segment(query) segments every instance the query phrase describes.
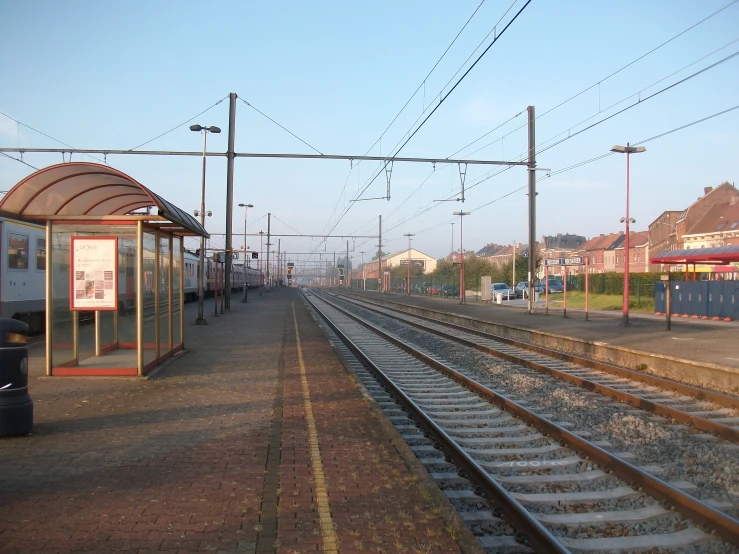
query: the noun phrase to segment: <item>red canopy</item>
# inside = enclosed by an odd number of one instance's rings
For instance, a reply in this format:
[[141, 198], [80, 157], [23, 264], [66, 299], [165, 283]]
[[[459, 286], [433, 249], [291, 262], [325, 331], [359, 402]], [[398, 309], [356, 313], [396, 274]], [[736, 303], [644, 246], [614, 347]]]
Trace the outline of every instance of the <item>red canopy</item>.
[[728, 246], [693, 249], [685, 249], [664, 251], [656, 256], [650, 259], [650, 263], [657, 264], [670, 264], [674, 265], [691, 264], [727, 265], [733, 262], [739, 262], [739, 245], [731, 245]]

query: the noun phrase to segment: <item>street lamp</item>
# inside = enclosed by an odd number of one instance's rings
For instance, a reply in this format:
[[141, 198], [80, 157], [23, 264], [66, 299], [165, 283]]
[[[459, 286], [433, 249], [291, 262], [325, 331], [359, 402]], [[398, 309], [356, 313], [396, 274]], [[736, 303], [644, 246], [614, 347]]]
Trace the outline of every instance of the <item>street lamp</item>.
[[[217, 134], [221, 132], [220, 128], [215, 126], [205, 127], [198, 125], [191, 125], [190, 130], [194, 132], [203, 132], [204, 141], [203, 146], [202, 169], [202, 180], [201, 207], [199, 211], [195, 210], [195, 215], [200, 217], [200, 222], [203, 229], [206, 214], [205, 205], [206, 173], [206, 156], [207, 134], [209, 132]], [[204, 274], [205, 246], [204, 237], [201, 236], [200, 241], [199, 266], [200, 272], [199, 271], [198, 288], [199, 292], [198, 301], [198, 316], [195, 322], [196, 325], [204, 325], [208, 323], [204, 318], [203, 313], [204, 303]], [[210, 216], [212, 212], [208, 211], [206, 215]]]
[[465, 304], [464, 269], [463, 240], [463, 225], [462, 220], [463, 216], [471, 215], [471, 212], [465, 212], [461, 211], [459, 212], [454, 212], [453, 215], [458, 215], [460, 218], [460, 300], [459, 304]]
[[262, 286], [264, 279], [264, 275], [262, 271], [263, 248], [263, 239], [264, 231], [260, 230], [259, 235], [260, 233], [260, 254], [259, 261], [260, 283], [259, 291], [260, 297], [262, 294]]
[[244, 207], [245, 214], [244, 215], [244, 260], [243, 264], [244, 270], [244, 293], [243, 297], [242, 302], [247, 302], [247, 282], [246, 284], [247, 252], [248, 247], [247, 244], [247, 209], [255, 207], [251, 204], [239, 203], [238, 206], [240, 207]]
[[623, 321], [624, 325], [629, 325], [629, 259], [630, 255], [629, 248], [629, 238], [630, 233], [629, 226], [630, 223], [635, 223], [634, 219], [629, 217], [629, 197], [630, 175], [630, 155], [633, 154], [645, 152], [646, 148], [642, 146], [631, 147], [628, 142], [626, 146], [616, 145], [611, 148], [611, 152], [618, 153], [626, 153], [626, 215], [620, 219], [620, 223], [625, 223], [625, 237], [624, 282], [623, 305]]
[[451, 238], [451, 257], [453, 263], [454, 247], [454, 229], [453, 231], [454, 222], [451, 222], [451, 227], [452, 231]]
[[410, 283], [411, 275], [411, 270], [410, 272], [411, 264], [411, 237], [416, 235], [409, 233], [402, 235], [408, 237], [408, 259], [407, 282], [407, 295], [411, 297], [411, 281]]

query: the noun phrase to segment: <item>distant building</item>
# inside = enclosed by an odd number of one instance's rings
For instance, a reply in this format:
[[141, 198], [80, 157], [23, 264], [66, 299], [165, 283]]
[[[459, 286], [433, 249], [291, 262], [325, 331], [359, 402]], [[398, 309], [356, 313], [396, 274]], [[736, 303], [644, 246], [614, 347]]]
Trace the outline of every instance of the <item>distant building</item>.
[[541, 249], [547, 250], [574, 251], [578, 249], [586, 242], [586, 237], [577, 235], [559, 233], [555, 236], [542, 236]]
[[[424, 273], [429, 273], [434, 271], [437, 266], [437, 262], [434, 258], [415, 249], [411, 249], [409, 254], [409, 250], [405, 249], [395, 253], [383, 255], [382, 262], [382, 267], [383, 271], [399, 265], [408, 265], [410, 256], [410, 264], [421, 267]], [[378, 279], [378, 259], [364, 264], [364, 268], [359, 267], [359, 276], [354, 278], [362, 278], [362, 269], [364, 269], [364, 278], [369, 279]]]
[[[629, 237], [629, 273], [641, 273], [649, 271], [649, 231], [643, 231], [641, 232], [630, 232]], [[615, 255], [615, 271], [623, 273], [625, 269], [625, 240], [623, 240], [618, 247], [613, 248]]]
[[[666, 211], [649, 225], [649, 250], [653, 256], [663, 251], [688, 248], [698, 248], [700, 244], [732, 244], [736, 237], [735, 229], [730, 229], [734, 221], [729, 221], [735, 212], [735, 207], [739, 201], [739, 190], [727, 181], [716, 187], [704, 187], [704, 194], [683, 211]], [[658, 264], [650, 264], [650, 271], [661, 271], [666, 268]]]
[[[601, 273], [615, 270], [615, 255], [612, 251], [624, 241], [624, 232], [618, 233], [602, 234], [587, 241], [578, 249], [577, 254], [587, 260], [589, 273]], [[585, 266], [578, 268], [572, 267], [574, 273], [581, 273], [585, 271]]]

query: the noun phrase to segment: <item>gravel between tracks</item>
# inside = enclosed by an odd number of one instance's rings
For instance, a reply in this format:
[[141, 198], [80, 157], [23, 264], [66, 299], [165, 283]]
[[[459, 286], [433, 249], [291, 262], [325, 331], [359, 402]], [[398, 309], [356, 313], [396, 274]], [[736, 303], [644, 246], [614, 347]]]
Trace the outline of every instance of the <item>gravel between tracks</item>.
[[628, 452], [634, 455], [633, 463], [640, 466], [655, 465], [664, 470], [657, 477], [669, 482], [686, 481], [697, 487], [684, 491], [702, 500], [716, 500], [732, 503], [732, 508], [720, 508], [735, 518], [739, 512], [739, 450], [725, 441], [716, 442], [697, 437], [687, 428], [624, 404], [617, 403], [601, 395], [586, 392], [579, 388], [509, 362], [503, 361], [415, 329], [362, 309], [362, 316], [434, 356], [445, 360], [452, 366], [486, 386], [508, 396], [540, 414], [550, 414], [553, 422], [571, 422], [570, 431], [586, 431], [588, 440], [605, 440], [612, 444], [611, 452]]

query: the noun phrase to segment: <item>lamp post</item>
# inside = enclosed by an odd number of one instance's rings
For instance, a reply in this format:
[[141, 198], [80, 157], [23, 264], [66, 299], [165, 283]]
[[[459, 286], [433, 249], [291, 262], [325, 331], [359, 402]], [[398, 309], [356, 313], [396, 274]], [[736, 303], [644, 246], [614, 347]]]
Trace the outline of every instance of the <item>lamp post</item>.
[[[200, 222], [203, 229], [206, 214], [205, 207], [206, 171], [206, 157], [207, 135], [208, 132], [217, 134], [221, 132], [220, 128], [215, 126], [205, 127], [196, 124], [189, 127], [192, 132], [203, 132], [202, 182], [201, 204], [200, 210], [195, 210], [195, 216], [200, 216]], [[204, 293], [205, 247], [204, 237], [201, 236], [200, 241], [199, 266], [198, 293], [198, 316], [195, 322], [196, 325], [205, 325], [207, 322], [204, 317]], [[206, 215], [210, 216], [212, 212], [208, 211]]]
[[259, 233], [260, 235], [260, 248], [259, 267], [260, 277], [259, 284], [260, 282], [259, 291], [260, 297], [262, 294], [262, 287], [264, 279], [264, 275], [262, 271], [263, 247], [263, 235], [264, 233], [261, 229]]
[[240, 207], [244, 207], [244, 259], [243, 263], [244, 273], [244, 284], [243, 282], [244, 292], [242, 302], [247, 302], [247, 286], [246, 279], [247, 257], [247, 248], [248, 250], [247, 241], [247, 209], [255, 207], [251, 204], [239, 203], [238, 206]]
[[407, 295], [411, 297], [411, 281], [410, 283], [411, 275], [411, 259], [412, 261], [411, 254], [411, 237], [416, 235], [409, 233], [402, 235], [408, 237], [408, 259], [407, 282]]
[[459, 212], [454, 212], [453, 215], [458, 215], [460, 218], [460, 300], [459, 304], [465, 304], [464, 269], [463, 240], [463, 225], [462, 221], [463, 216], [471, 215], [471, 212], [465, 212], [461, 211]]
[[454, 229], [453, 231], [454, 222], [451, 222], [451, 227], [452, 231], [451, 238], [451, 256], [453, 262], [454, 248]]
[[625, 249], [624, 268], [623, 318], [623, 325], [629, 325], [629, 259], [630, 255], [629, 246], [629, 239], [630, 232], [629, 227], [630, 223], [635, 223], [634, 219], [629, 217], [629, 198], [630, 176], [630, 155], [633, 154], [645, 152], [646, 148], [642, 146], [631, 147], [628, 142], [626, 146], [615, 145], [611, 148], [611, 152], [626, 154], [626, 215], [620, 219], [620, 223], [625, 223], [625, 240], [624, 245]]

